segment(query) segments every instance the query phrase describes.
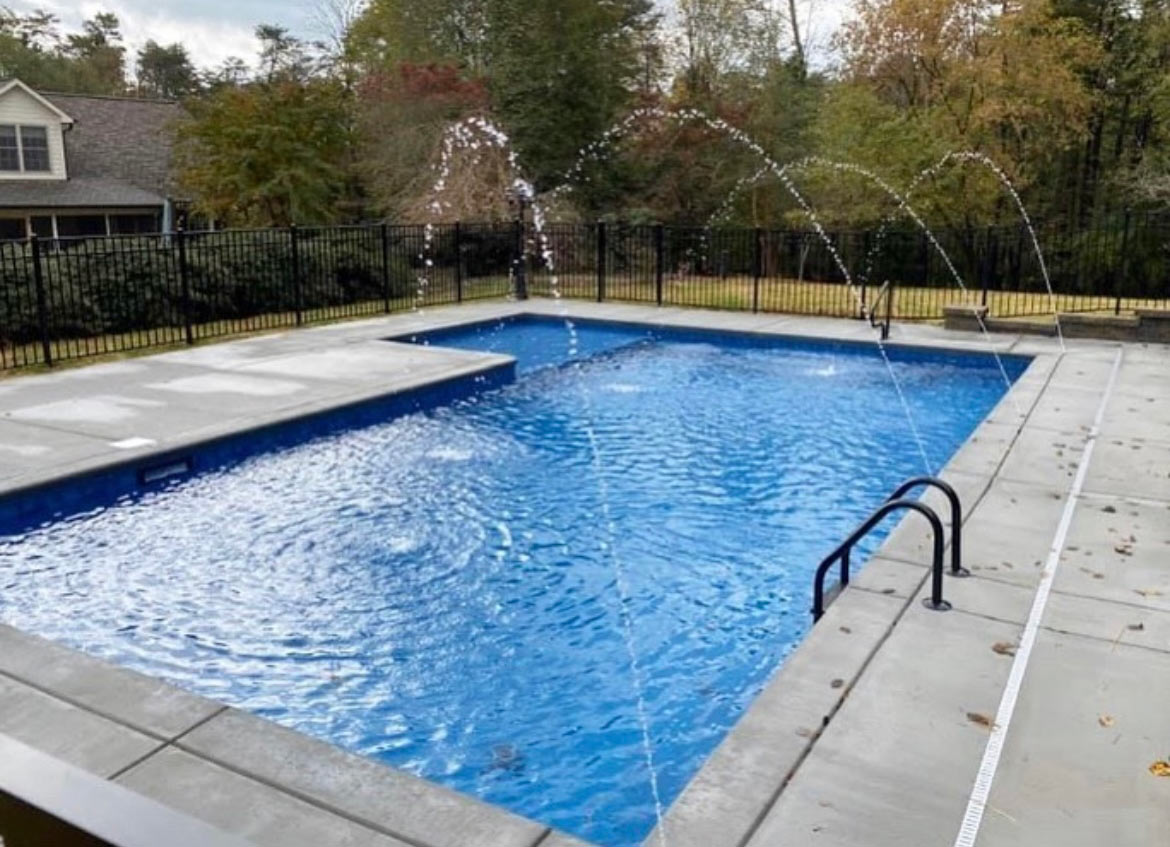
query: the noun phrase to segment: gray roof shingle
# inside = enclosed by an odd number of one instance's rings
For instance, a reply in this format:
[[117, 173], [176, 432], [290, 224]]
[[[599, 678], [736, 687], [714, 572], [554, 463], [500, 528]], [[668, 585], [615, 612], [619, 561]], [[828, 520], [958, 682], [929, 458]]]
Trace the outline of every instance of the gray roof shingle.
[[0, 208], [113, 207], [156, 207], [164, 204], [164, 197], [122, 181], [90, 177], [72, 177], [67, 180], [34, 180], [0, 181]]
[[65, 135], [67, 164], [70, 180], [85, 178], [124, 183], [162, 197], [172, 194], [174, 187], [171, 169], [175, 125], [185, 114], [178, 102], [168, 101], [41, 92], [44, 97], [74, 119], [74, 125]]

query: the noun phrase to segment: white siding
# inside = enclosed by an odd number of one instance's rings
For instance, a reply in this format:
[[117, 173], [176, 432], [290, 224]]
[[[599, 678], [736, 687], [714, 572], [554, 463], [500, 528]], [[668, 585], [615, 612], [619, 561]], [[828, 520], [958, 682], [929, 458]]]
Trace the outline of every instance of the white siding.
[[18, 87], [14, 87], [0, 98], [0, 124], [34, 125], [47, 126], [50, 170], [45, 172], [0, 171], [0, 180], [29, 179], [62, 180], [67, 177], [62, 127], [60, 117]]

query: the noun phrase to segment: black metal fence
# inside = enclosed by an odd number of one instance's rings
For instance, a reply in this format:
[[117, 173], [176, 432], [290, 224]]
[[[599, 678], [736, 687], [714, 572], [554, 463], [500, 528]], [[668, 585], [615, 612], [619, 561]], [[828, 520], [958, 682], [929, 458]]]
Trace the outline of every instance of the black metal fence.
[[[894, 285], [893, 318], [937, 320], [950, 303], [983, 303], [994, 317], [1050, 315], [1053, 305], [1030, 233], [1023, 227], [944, 230], [934, 235], [902, 229], [820, 233], [811, 230], [715, 229], [619, 224], [554, 224], [542, 234], [516, 224], [375, 225], [93, 237], [0, 243], [0, 370], [197, 341], [204, 339], [483, 298], [560, 294], [567, 297], [847, 317], [861, 316], [882, 283]], [[1170, 217], [1126, 215], [1095, 228], [1075, 231], [1041, 226], [1037, 234], [1060, 312], [1170, 308]], [[544, 264], [545, 247], [554, 260], [553, 273]]]

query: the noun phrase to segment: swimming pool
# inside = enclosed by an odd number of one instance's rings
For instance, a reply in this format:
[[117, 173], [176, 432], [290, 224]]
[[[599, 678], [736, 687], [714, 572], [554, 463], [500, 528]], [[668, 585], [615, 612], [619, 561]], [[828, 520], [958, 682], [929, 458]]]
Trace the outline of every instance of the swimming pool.
[[[625, 570], [663, 800], [675, 797], [809, 626], [810, 573], [818, 560], [900, 480], [923, 469], [896, 395], [875, 349], [585, 322], [577, 325], [579, 361], [564, 367], [568, 335], [560, 321], [523, 319], [432, 334], [428, 342], [517, 354], [519, 380], [424, 413], [323, 435], [27, 530], [0, 529], [0, 619], [244, 708], [603, 844], [633, 844], [650, 830], [654, 817], [614, 583], [614, 560]], [[934, 466], [941, 465], [1004, 393], [1000, 371], [984, 357], [897, 351], [892, 356]], [[599, 480], [589, 438], [601, 456]]]

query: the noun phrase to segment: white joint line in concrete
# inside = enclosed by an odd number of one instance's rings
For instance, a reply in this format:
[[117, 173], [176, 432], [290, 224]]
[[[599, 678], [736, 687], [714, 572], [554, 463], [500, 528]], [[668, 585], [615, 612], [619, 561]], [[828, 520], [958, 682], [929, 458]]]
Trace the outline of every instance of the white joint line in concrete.
[[1124, 352], [1118, 349], [1105, 390], [1100, 402], [1045, 565], [1030, 612], [1025, 625], [977, 774], [959, 831], [954, 842], [954, 847], [974, 847], [997, 771], [1004, 743], [1008, 733], [1032, 651], [1049, 598], [1075, 510], [1080, 498], [1107, 405], [1113, 392]]

